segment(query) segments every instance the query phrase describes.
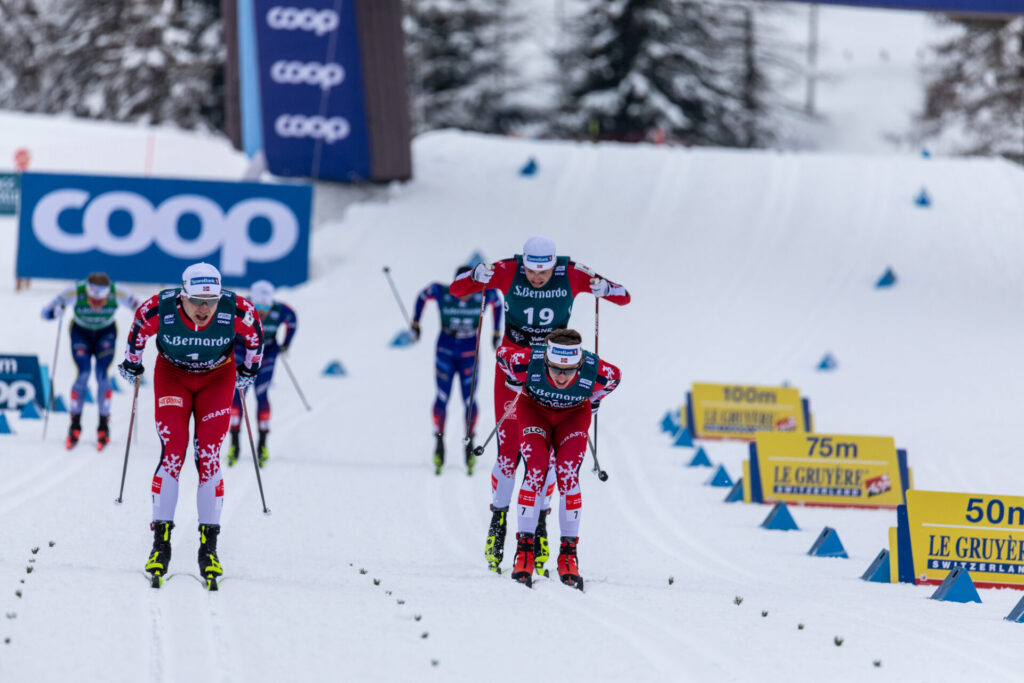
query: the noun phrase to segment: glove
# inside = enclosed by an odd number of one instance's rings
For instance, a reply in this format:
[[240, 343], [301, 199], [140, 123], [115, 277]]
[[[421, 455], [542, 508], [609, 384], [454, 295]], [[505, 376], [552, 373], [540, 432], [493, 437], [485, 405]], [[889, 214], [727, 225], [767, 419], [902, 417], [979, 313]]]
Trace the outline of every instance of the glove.
[[492, 345], [494, 349], [497, 349], [500, 343], [502, 336], [502, 332], [497, 330], [493, 332], [492, 339]]
[[416, 321], [411, 322], [411, 333], [414, 341], [419, 341], [421, 334], [420, 323]]
[[610, 290], [610, 286], [607, 280], [599, 277], [595, 277], [590, 279], [590, 288], [593, 295], [598, 298], [607, 296]]
[[247, 366], [244, 363], [237, 365], [236, 389], [243, 391], [254, 384], [259, 371], [259, 367], [254, 365]]
[[598, 411], [600, 405], [600, 401], [599, 400], [597, 401], [592, 401], [591, 403], [592, 413], [592, 417], [596, 415]]
[[52, 308], [48, 308], [44, 309], [42, 313], [42, 317], [47, 320], [53, 320], [62, 315], [64, 310], [63, 304], [59, 304]]
[[290, 346], [284, 345], [280, 347], [280, 353], [285, 354], [287, 354]]
[[489, 282], [493, 275], [493, 267], [490, 265], [481, 263], [476, 266], [472, 272], [471, 278], [474, 282], [485, 283], [485, 284]]
[[126, 382], [133, 383], [142, 376], [144, 369], [141, 363], [135, 363], [126, 359], [122, 363], [117, 366], [119, 373]]

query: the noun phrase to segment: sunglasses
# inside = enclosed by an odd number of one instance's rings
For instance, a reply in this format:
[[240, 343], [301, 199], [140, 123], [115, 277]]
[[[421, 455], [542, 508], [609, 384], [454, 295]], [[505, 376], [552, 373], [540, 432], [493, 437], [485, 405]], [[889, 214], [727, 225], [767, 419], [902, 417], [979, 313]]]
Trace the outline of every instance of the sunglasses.
[[578, 370], [580, 366], [573, 366], [569, 367], [563, 366], [556, 366], [551, 364], [547, 364], [548, 371], [554, 376], [569, 376], [575, 374]]
[[190, 296], [186, 297], [189, 302], [198, 307], [209, 307], [216, 306], [219, 301], [220, 297], [203, 297]]

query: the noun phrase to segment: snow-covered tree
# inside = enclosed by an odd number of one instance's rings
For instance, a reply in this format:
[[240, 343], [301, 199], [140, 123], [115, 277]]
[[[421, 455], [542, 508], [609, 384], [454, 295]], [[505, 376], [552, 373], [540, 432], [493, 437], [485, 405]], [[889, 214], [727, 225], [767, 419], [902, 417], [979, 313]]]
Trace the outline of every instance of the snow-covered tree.
[[0, 108], [51, 113], [67, 112], [89, 118], [155, 123], [173, 122], [185, 128], [215, 129], [223, 123], [223, 71], [224, 53], [218, 4], [209, 0], [63, 0], [59, 3], [44, 3], [37, 0], [0, 0]]
[[923, 110], [918, 117], [915, 136], [918, 140], [955, 153], [1000, 155], [1019, 160], [1024, 159], [1024, 18], [980, 19], [949, 17], [940, 20], [951, 30], [948, 38], [931, 47], [929, 60], [924, 68], [926, 91]]
[[688, 143], [746, 147], [766, 146], [775, 138], [774, 114], [784, 106], [774, 93], [765, 65], [769, 59], [780, 65], [786, 61], [771, 54], [772, 46], [763, 42], [756, 19], [758, 9], [755, 3], [731, 4], [670, 0], [584, 0], [581, 10], [569, 23], [570, 40], [558, 55], [562, 100], [555, 130], [574, 136], [588, 135], [626, 139], [644, 139], [660, 128], [671, 138]]
[[508, 133], [525, 115], [524, 109], [516, 102], [516, 93], [523, 85], [509, 65], [513, 44], [521, 35], [521, 18], [514, 12], [512, 0], [406, 0], [404, 25], [414, 132], [447, 127], [494, 133]]

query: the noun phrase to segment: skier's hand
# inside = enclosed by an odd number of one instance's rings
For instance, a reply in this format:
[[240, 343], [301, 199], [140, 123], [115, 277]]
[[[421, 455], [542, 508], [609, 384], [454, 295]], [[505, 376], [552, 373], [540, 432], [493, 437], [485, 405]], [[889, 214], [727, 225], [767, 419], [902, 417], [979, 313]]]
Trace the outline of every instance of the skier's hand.
[[414, 320], [411, 324], [411, 333], [414, 342], [418, 342], [420, 338], [421, 334], [420, 323]]
[[472, 272], [471, 279], [475, 282], [484, 283], [484, 284], [488, 283], [493, 276], [493, 266], [482, 263], [476, 266]]
[[596, 401], [592, 401], [591, 403], [592, 417], [597, 415], [598, 410], [600, 405], [600, 401]]
[[502, 336], [501, 330], [494, 330], [492, 337], [492, 347], [496, 350], [500, 344]]
[[241, 391], [246, 389], [254, 384], [259, 371], [259, 366], [253, 365], [248, 365], [242, 363], [237, 366], [236, 389]]
[[610, 290], [610, 286], [607, 280], [599, 277], [595, 277], [590, 279], [590, 288], [593, 295], [598, 298], [607, 296]]
[[507, 388], [516, 393], [521, 393], [523, 390], [523, 384], [519, 382], [507, 379], [505, 384]]
[[119, 373], [126, 382], [133, 383], [142, 376], [144, 369], [141, 363], [135, 363], [126, 359], [122, 363], [117, 366]]
[[42, 312], [42, 317], [47, 320], [54, 320], [59, 316], [63, 315], [64, 308], [63, 304], [59, 304], [51, 308], [51, 307], [44, 308]]

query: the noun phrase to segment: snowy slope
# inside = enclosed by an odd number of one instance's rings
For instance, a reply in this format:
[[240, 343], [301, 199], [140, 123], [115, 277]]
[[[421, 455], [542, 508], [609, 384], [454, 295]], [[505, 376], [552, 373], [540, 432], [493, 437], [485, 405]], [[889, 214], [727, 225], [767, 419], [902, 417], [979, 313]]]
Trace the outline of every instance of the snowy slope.
[[[63, 415], [41, 440], [42, 425], [9, 416], [18, 434], [0, 437], [0, 613], [17, 615], [0, 626], [0, 681], [524, 680], [864, 680], [1016, 680], [1024, 663], [1019, 626], [1001, 620], [1022, 595], [1013, 591], [982, 591], [983, 605], [930, 602], [932, 588], [870, 584], [857, 579], [885, 543], [896, 516], [888, 511], [796, 509], [799, 533], [760, 530], [766, 507], [722, 504], [723, 490], [704, 486], [709, 471], [684, 468], [693, 451], [671, 448], [656, 427], [664, 411], [680, 405], [691, 382], [791, 383], [810, 399], [820, 431], [892, 435], [908, 452], [918, 488], [1012, 494], [1024, 489], [1018, 452], [1024, 360], [1016, 345], [1024, 333], [1020, 300], [1024, 239], [1019, 229], [1024, 173], [1000, 161], [671, 150], [638, 146], [533, 143], [446, 132], [423, 136], [415, 144], [416, 180], [320, 220], [313, 242], [315, 280], [279, 296], [297, 309], [302, 322], [290, 362], [314, 410], [305, 412], [284, 372], [275, 379], [271, 463], [262, 474], [271, 517], [262, 516], [255, 474], [245, 461], [227, 471], [221, 554], [227, 574], [220, 594], [207, 594], [184, 573], [195, 571], [195, 474], [185, 467], [174, 538], [173, 577], [159, 593], [148, 588], [141, 570], [150, 543], [148, 486], [160, 447], [153, 429], [151, 386], [143, 387], [123, 506], [115, 507], [130, 406], [123, 393], [114, 400], [114, 441], [105, 453], [62, 450]], [[449, 276], [477, 248], [491, 260], [513, 254], [532, 233], [549, 233], [563, 252], [628, 285], [634, 299], [628, 307], [600, 306], [601, 354], [624, 369], [624, 382], [602, 410], [599, 454], [609, 482], [585, 474], [580, 554], [586, 594], [540, 580], [532, 591], [485, 571], [483, 556], [493, 445], [471, 479], [455, 458], [441, 478], [430, 474], [433, 308], [425, 318], [423, 342], [410, 349], [389, 349], [388, 342], [404, 323], [380, 270], [389, 265], [409, 307], [418, 288]], [[0, 349], [36, 352], [48, 364], [56, 331], [37, 312], [62, 283], [37, 281], [28, 292], [0, 291], [9, 322], [0, 329]], [[0, 126], [41, 147], [58, 135], [70, 135], [108, 170], [137, 171], [142, 138], [131, 130], [114, 145], [105, 132], [64, 122], [45, 127], [5, 115]], [[204, 175], [238, 177], [242, 162], [211, 141], [197, 154]], [[804, 554], [826, 523], [839, 531], [850, 560], [811, 559]], [[12, 283], [14, 221], [0, 218], [0, 282]], [[738, 476], [744, 445], [706, 443], [710, 457]], [[493, 364], [481, 366], [482, 431], [490, 428]], [[594, 326], [592, 298], [579, 298], [572, 322], [590, 339]], [[40, 169], [94, 169], [90, 164], [40, 156]], [[878, 291], [871, 286], [888, 265], [901, 278], [894, 290]], [[447, 446], [456, 452], [462, 420], [452, 406]], [[350, 374], [339, 379], [319, 375], [329, 360], [340, 359]], [[520, 178], [515, 171], [532, 155], [541, 167], [536, 178]], [[917, 209], [911, 201], [923, 185], [935, 199], [933, 209]], [[832, 374], [813, 370], [826, 350], [840, 361]], [[60, 358], [57, 380], [65, 391], [71, 380], [66, 357]], [[168, 158], [164, 173], [184, 173]]]

